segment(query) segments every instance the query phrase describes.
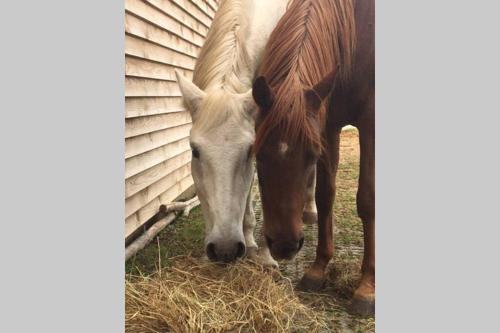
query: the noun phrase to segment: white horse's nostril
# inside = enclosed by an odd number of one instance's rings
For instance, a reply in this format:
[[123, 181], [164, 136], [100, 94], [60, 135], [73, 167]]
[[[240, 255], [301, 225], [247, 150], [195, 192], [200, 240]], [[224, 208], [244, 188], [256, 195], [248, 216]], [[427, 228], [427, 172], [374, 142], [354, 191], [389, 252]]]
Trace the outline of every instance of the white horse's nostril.
[[209, 243], [207, 246], [206, 251], [208, 258], [213, 261], [217, 261], [217, 256], [215, 250], [215, 244], [213, 243]]
[[222, 242], [216, 243], [212, 242], [208, 243], [206, 249], [207, 257], [212, 261], [232, 262], [238, 258], [243, 257], [246, 251], [246, 247], [244, 243], [240, 241], [236, 242]]
[[241, 242], [239, 242], [237, 243], [237, 247], [236, 258], [244, 257], [243, 256], [245, 253], [246, 247], [245, 249], [245, 244]]

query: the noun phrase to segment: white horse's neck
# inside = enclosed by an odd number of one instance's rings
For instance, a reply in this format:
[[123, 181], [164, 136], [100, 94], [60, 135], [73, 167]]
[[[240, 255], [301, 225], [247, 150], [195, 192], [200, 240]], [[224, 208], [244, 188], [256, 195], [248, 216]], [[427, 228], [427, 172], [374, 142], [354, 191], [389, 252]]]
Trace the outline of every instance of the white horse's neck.
[[252, 63], [251, 72], [250, 74], [252, 83], [260, 64], [263, 53], [268, 40], [272, 32], [285, 11], [289, 0], [253, 0], [253, 13], [249, 17], [249, 32], [247, 37], [248, 53]]
[[207, 92], [214, 89], [221, 89], [234, 93], [244, 93], [250, 89], [266, 43], [270, 34], [285, 10], [287, 0], [224, 0], [219, 7], [204, 45], [197, 62], [193, 78], [193, 82], [201, 89]]

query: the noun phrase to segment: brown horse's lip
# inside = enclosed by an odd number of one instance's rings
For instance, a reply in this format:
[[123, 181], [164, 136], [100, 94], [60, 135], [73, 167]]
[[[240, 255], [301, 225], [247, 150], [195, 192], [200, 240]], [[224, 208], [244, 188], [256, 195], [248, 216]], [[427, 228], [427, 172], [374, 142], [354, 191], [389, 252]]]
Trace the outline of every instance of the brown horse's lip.
[[[281, 257], [277, 256], [276, 258], [273, 254], [273, 258], [277, 259], [275, 260], [280, 260], [291, 261], [295, 258], [298, 252], [294, 252], [296, 253], [293, 253], [289, 255], [284, 257]], [[271, 254], [272, 256], [272, 253]]]
[[268, 248], [270, 249], [270, 252], [273, 258], [277, 260], [293, 260], [297, 254], [298, 252], [299, 251], [295, 251], [284, 255], [281, 253], [275, 253], [272, 248]]

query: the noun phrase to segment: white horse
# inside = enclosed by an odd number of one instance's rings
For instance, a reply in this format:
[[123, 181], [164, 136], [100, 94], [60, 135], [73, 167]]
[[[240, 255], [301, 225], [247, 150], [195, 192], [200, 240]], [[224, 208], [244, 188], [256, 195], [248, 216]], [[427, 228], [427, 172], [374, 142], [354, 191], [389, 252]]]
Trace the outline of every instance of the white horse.
[[[176, 71], [177, 78], [185, 104], [191, 114], [193, 124], [190, 135], [190, 140], [193, 157], [191, 164], [192, 174], [206, 223], [205, 244], [206, 254], [211, 260], [229, 262], [247, 253], [249, 257], [266, 265], [278, 266], [276, 262], [270, 255], [266, 245], [258, 251], [254, 237], [255, 217], [253, 212], [251, 191], [254, 175], [252, 148], [255, 136], [254, 125], [257, 110], [252, 97], [251, 88], [261, 57], [270, 34], [285, 11], [288, 0], [223, 0], [216, 14], [206, 40], [201, 50], [194, 70], [193, 83]], [[315, 215], [314, 190], [311, 199], [305, 208], [304, 217], [309, 214]]]

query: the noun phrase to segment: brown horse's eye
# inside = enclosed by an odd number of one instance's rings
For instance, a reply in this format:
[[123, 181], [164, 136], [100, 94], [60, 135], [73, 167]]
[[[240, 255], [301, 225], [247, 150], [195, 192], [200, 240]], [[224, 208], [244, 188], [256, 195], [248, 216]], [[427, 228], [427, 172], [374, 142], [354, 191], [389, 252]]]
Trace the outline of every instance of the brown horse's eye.
[[200, 155], [198, 149], [196, 148], [192, 148], [192, 156], [195, 158], [199, 158]]

